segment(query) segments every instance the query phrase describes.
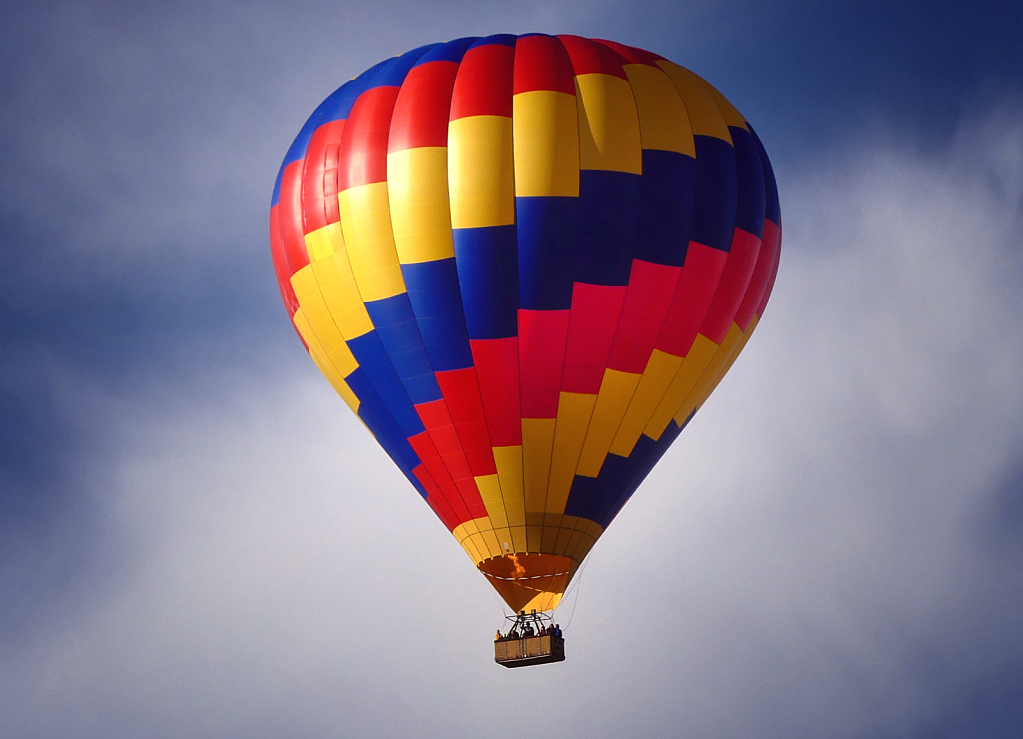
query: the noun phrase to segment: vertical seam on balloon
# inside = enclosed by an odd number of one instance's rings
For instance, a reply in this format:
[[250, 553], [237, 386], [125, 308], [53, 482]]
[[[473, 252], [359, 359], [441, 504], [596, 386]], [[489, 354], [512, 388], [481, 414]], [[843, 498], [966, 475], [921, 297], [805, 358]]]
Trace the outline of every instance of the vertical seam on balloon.
[[[627, 415], [628, 411], [632, 404], [632, 400], [634, 399], [639, 387], [639, 381], [637, 381], [635, 386], [625, 407], [625, 411], [621, 416], [615, 428], [615, 432], [611, 436], [612, 443], [618, 432]], [[658, 67], [652, 67], [665, 77], [671, 85], [672, 88], [678, 96], [681, 103], [688, 117], [688, 109], [685, 105], [685, 101], [680, 93], [664, 71]], [[667, 323], [668, 314], [666, 311], [664, 318], [661, 323], [661, 327], [658, 330], [658, 336], [663, 329], [665, 324]], [[681, 278], [681, 269], [680, 267], [678, 279], [676, 279], [675, 286], [672, 291], [673, 296], [678, 284]], [[615, 340], [617, 339], [618, 329], [621, 328], [620, 319], [619, 320], [619, 325], [616, 329], [615, 336]], [[610, 447], [605, 454], [605, 463], [606, 461], [607, 454], [610, 454]], [[690, 120], [690, 130], [692, 130], [691, 118]], [[688, 239], [690, 234], [686, 234], [686, 238]], [[603, 462], [600, 469], [603, 470]], [[649, 363], [649, 356], [647, 359], [647, 363]], [[641, 372], [640, 379], [643, 377]], [[642, 188], [641, 190], [641, 198], [642, 196]], [[587, 436], [589, 430], [587, 428]], [[585, 439], [584, 441], [584, 449], [585, 447]], [[631, 88], [631, 81], [630, 83], [630, 90]], [[648, 150], [644, 148], [643, 151]], [[624, 308], [624, 301], [623, 303], [623, 310]], [[695, 150], [695, 144], [694, 146], [694, 152]], [[581, 460], [581, 455], [580, 456], [580, 462]], [[637, 108], [638, 110], [638, 103]], [[641, 204], [642, 206], [642, 199]]]
[[[465, 444], [458, 430], [458, 426], [454, 424], [454, 418], [447, 403], [447, 400], [441, 391], [441, 399], [448, 414], [452, 421], [452, 426], [455, 430], [455, 434], [458, 439], [461, 449], [460, 450], [465, 461], [471, 472], [471, 466], [469, 466], [468, 457], [465, 451]], [[479, 388], [479, 384], [475, 372], [475, 361], [470, 365], [473, 370], [473, 381], [472, 386], [480, 400], [482, 406], [482, 395]], [[460, 290], [460, 286], [456, 278], [456, 289], [458, 292], [458, 298], [461, 309], [461, 315], [464, 326], [466, 320], [464, 310], [464, 303]], [[484, 427], [486, 428], [487, 440], [489, 446], [490, 454], [493, 455], [493, 447], [489, 427], [486, 423], [486, 417], [484, 412]], [[426, 352], [427, 360], [430, 364], [431, 369], [436, 379], [436, 371], [433, 367], [432, 362], [429, 357], [429, 352]], [[419, 325], [419, 318], [416, 314], [413, 305], [412, 310], [414, 319], [415, 318], [418, 331]], [[448, 193], [447, 200], [447, 204], [450, 222], [451, 211], [450, 198]], [[503, 491], [501, 499], [505, 518], [507, 521], [507, 510], [503, 500]], [[473, 474], [473, 481], [476, 486], [482, 501], [482, 492], [479, 488], [479, 484], [475, 481], [475, 477]], [[450, 95], [447, 102], [448, 116], [450, 118], [451, 97]], [[490, 522], [493, 530], [497, 531], [492, 520]], [[459, 68], [461, 65], [462, 59], [460, 58], [457, 63]], [[445, 139], [445, 153], [447, 150], [447, 139]], [[445, 127], [445, 136], [447, 136], [448, 129]], [[486, 504], [483, 500], [484, 510], [486, 510]], [[466, 336], [468, 342], [468, 330], [466, 330]], [[489, 511], [487, 511], [487, 516], [489, 519]], [[447, 180], [447, 174], [444, 179]], [[392, 232], [393, 230], [393, 222], [392, 224]], [[470, 350], [470, 358], [471, 356], [471, 348]], [[404, 86], [404, 79], [402, 84]], [[499, 488], [501, 487], [499, 481]]]
[[[419, 328], [419, 324], [411, 305], [411, 301], [408, 297], [407, 285], [405, 283], [404, 276], [401, 271], [401, 262], [398, 256], [396, 244], [394, 240], [394, 232], [393, 223], [391, 219], [390, 197], [387, 193], [388, 205], [387, 220], [391, 234], [391, 240], [394, 251], [395, 260], [399, 266], [399, 273], [404, 291], [403, 292], [409, 302], [409, 309], [412, 313], [415, 324], [415, 330], [422, 345], [422, 352], [427, 366], [436, 383], [436, 372], [428, 353]], [[467, 512], [468, 517], [465, 521], [473, 520], [472, 510], [468, 502], [463, 495], [452, 472], [433, 439], [430, 429], [423, 424], [428, 439], [438, 453], [438, 458], [452, 482], [452, 485]], [[392, 102], [391, 111], [388, 120], [388, 136], [389, 138], [391, 125], [393, 118], [394, 105]], [[440, 400], [443, 404], [449, 418], [451, 417], [447, 402], [442, 393]], [[384, 351], [397, 374], [397, 369], [394, 365], [393, 358], [384, 346]], [[387, 181], [386, 176], [386, 164], [387, 150], [385, 146], [383, 154], [385, 162], [385, 178], [384, 180], [385, 186]], [[407, 72], [398, 86], [399, 91], [407, 78]], [[418, 416], [418, 412], [409, 395], [409, 400]], [[462, 451], [463, 457], [465, 456], [463, 447]], [[476, 485], [474, 478], [473, 485]], [[397, 296], [388, 296], [392, 298]], [[403, 388], [404, 390], [404, 383], [402, 383]], [[397, 92], [395, 98], [397, 98]], [[370, 319], [372, 323], [372, 317]], [[468, 464], [467, 458], [466, 463]]]
[[[710, 373], [710, 365], [701, 375], [694, 389], [707, 377], [713, 374], [710, 378], [711, 390], [719, 384], [738, 357], [752, 333], [754, 325], [731, 350], [721, 366], [715, 373]], [[766, 182], [767, 172], [761, 157], [761, 151], [754, 145], [753, 152], [756, 156], [762, 175]], [[710, 392], [702, 392], [703, 400], [696, 396], [697, 403], [693, 412], [699, 409], [709, 396]], [[763, 258], [763, 237], [753, 271], [755, 272], [760, 259]], [[691, 401], [696, 393], [692, 392], [683, 401], [681, 408], [685, 408]], [[747, 284], [746, 290], [740, 303], [745, 300], [748, 295], [748, 291], [752, 288], [752, 284]], [[764, 205], [766, 210], [767, 187], [764, 187]], [[780, 247], [772, 257], [772, 263], [776, 262]], [[720, 348], [711, 359], [712, 364], [721, 352]], [[767, 292], [769, 282], [764, 285], [764, 291]], [[759, 304], [763, 297], [762, 295], [757, 299]], [[774, 270], [774, 264], [769, 268]]]
[[[582, 455], [582, 450], [585, 446], [585, 439], [589, 432], [590, 426], [593, 420], [593, 414], [596, 409], [596, 402], [599, 395], [599, 386], [597, 392], [594, 403], [590, 410], [583, 435], [583, 442], [579, 449], [579, 454], [575, 461], [575, 471], [573, 474], [573, 483], [578, 471], [578, 465]], [[628, 87], [633, 104], [638, 128], [639, 124], [639, 115], [634, 93], [630, 82]], [[615, 328], [615, 335], [621, 320], [621, 316], [624, 309], [624, 298], [620, 309]], [[583, 169], [581, 155], [582, 135], [580, 130], [579, 142], [580, 148], [580, 181]], [[610, 349], [605, 364], [601, 378], [601, 385], [603, 382], [603, 377], [607, 370], [607, 363], [610, 359]], [[559, 406], [560, 404], [560, 389], [564, 384], [565, 372], [563, 368], [561, 382], [559, 388]], [[586, 39], [587, 43], [597, 44], [600, 42], [590, 39]], [[640, 138], [640, 158], [642, 162], [642, 141]], [[579, 76], [575, 72], [575, 66], [573, 62], [573, 73], [574, 79]], [[555, 423], [555, 439], [557, 434], [557, 420]], [[570, 317], [569, 330], [569, 335], [571, 335], [571, 319]], [[577, 102], [577, 107], [582, 101], [580, 96]], [[548, 495], [550, 488], [550, 482], [548, 477]], [[580, 115], [579, 125], [582, 126], [582, 118]], [[634, 260], [635, 249], [631, 253]], [[641, 165], [640, 176], [642, 176], [642, 167]], [[631, 274], [631, 259], [630, 261], [630, 276]], [[601, 48], [608, 49], [601, 44]], [[571, 485], [570, 490], [569, 497], [571, 497]], [[546, 508], [546, 495], [545, 497], [545, 510]], [[612, 339], [612, 348], [613, 346], [613, 337]]]
[[[490, 452], [494, 459], [496, 474], [501, 495], [502, 507], [505, 512], [505, 517], [508, 522], [509, 535], [510, 535], [512, 526], [508, 514], [508, 505], [505, 499], [505, 493], [501, 478], [497, 464], [497, 457], [494, 451], [493, 439], [485, 406], [483, 411], [484, 424], [486, 428]], [[453, 102], [454, 90], [454, 84], [452, 90], [452, 96], [449, 100], [448, 105], [448, 124], [445, 131], [446, 140], [445, 141], [448, 159], [450, 163], [450, 110]], [[479, 395], [482, 407], [483, 403], [483, 393], [479, 386], [478, 376], [476, 373], [476, 365], [475, 358], [470, 349], [470, 355], [472, 358], [472, 366], [474, 374], [476, 391]], [[449, 217], [452, 223], [452, 229], [454, 232], [454, 224], [451, 206], [450, 187], [450, 178], [451, 172], [449, 166], [447, 174], [447, 188], [448, 186], [447, 198]], [[462, 309], [462, 316], [468, 328], [468, 318], [465, 312], [465, 302], [461, 293], [461, 284], [460, 280], [455, 280], [458, 282], [459, 298]], [[457, 74], [461, 69], [465, 59], [464, 52], [462, 56], [459, 60], [455, 78], [455, 86], [457, 83]], [[458, 259], [456, 251], [454, 258], [457, 272]], [[469, 339], [471, 348], [472, 339], [467, 329], [466, 335]], [[488, 557], [484, 557], [477, 565], [488, 559]], [[524, 491], [523, 493], [523, 511], [524, 509]], [[474, 46], [470, 46], [466, 53]], [[520, 465], [521, 463], [521, 452], [520, 454]], [[478, 42], [479, 38], [474, 44]]]
[[[710, 380], [713, 384], [710, 391], [722, 380], [725, 374], [737, 358], [744, 345], [744, 341], [741, 341], [733, 347], [727, 353], [728, 356], [724, 356], [724, 345], [720, 346], [712, 356], [710, 362], [701, 374], [696, 383], [690, 391], [682, 401], [679, 410], [683, 409], [697, 396], [696, 390], [704, 379], [709, 373], [717, 375], [716, 379], [712, 376]], [[740, 307], [750, 287], [749, 279], [751, 279], [757, 263], [759, 259], [763, 241], [763, 234], [761, 234], [760, 244], [758, 246], [758, 252], [757, 259], [754, 263], [742, 297], [737, 303], [736, 310]], [[719, 356], [723, 356], [724, 365], [715, 373], [710, 373], [711, 368]], [[764, 177], [764, 169], [763, 164], [760, 159], [760, 154], [754, 144], [753, 152], [757, 157], [758, 166], [760, 166], [761, 176]], [[702, 402], [698, 396], [694, 399], [700, 404], [693, 409], [693, 413], [696, 412], [709, 395], [707, 392]], [[736, 230], [739, 229], [738, 222], [738, 211], [736, 217], [736, 223], [733, 227], [733, 238]], [[719, 110], [721, 110], [714, 95], [710, 95], [712, 101]], [[765, 212], [766, 210], [766, 186], [763, 190]], [[734, 324], [735, 315], [734, 312], [730, 319], [729, 325]], [[712, 86], [705, 81], [703, 83], [705, 87], [713, 90]], [[736, 161], [737, 175], [738, 177], [738, 161]], [[737, 201], [740, 195], [737, 189]], [[672, 415], [677, 415], [679, 411]]]
[[[551, 444], [551, 454], [547, 463], [547, 473], [541, 519], [540, 543], [539, 548], [542, 553], [544, 535], [547, 525], [547, 506], [550, 490], [550, 476], [553, 463], [554, 444], [557, 437], [558, 418], [561, 401], [561, 395], [568, 349], [568, 338], [571, 334], [571, 304], [570, 302], [569, 315], [569, 324], [566, 330], [566, 343], [562, 366], [561, 377], [558, 384], [558, 407], [555, 412], [555, 420]], [[580, 163], [580, 176], [581, 174], [581, 137], [578, 131], [580, 123], [578, 116], [579, 97], [576, 91], [577, 129], [576, 143], [577, 149], [577, 159]], [[553, 40], [560, 45], [571, 65], [571, 56], [559, 37], [552, 35]], [[573, 64], [573, 86], [575, 83], [575, 72]], [[574, 274], [570, 273], [573, 283], [573, 293], [574, 291]], [[556, 565], [553, 560], [550, 564], [551, 569]], [[573, 262], [574, 264], [575, 253], [573, 253]], [[564, 511], [561, 515], [563, 521]], [[578, 219], [576, 226], [578, 230]], [[556, 549], [556, 539], [554, 545]], [[571, 489], [571, 480], [569, 485]], [[547, 574], [550, 575], [550, 569]]]
[[[387, 406], [386, 402], [383, 402], [383, 398], [380, 394], [380, 392], [369, 373], [366, 373], [367, 380], [369, 381], [370, 385], [374, 392], [379, 397], [381, 401], [380, 406], [396, 427], [401, 428], [397, 421], [393, 414]], [[346, 339], [344, 333], [338, 325], [336, 319], [333, 314], [328, 311], [331, 321], [334, 325], [345, 344], [348, 345], [348, 339]], [[316, 273], [312, 268], [312, 261], [310, 258], [310, 270], [312, 274], [313, 278], [316, 283], [318, 289], [322, 292], [322, 287]], [[361, 289], [359, 287], [358, 282], [353, 279], [353, 283], [355, 287], [359, 294], [360, 300], [362, 300], [363, 306], [364, 311], [365, 309], [365, 301], [362, 297]], [[344, 256], [345, 260], [349, 262], [349, 267], [351, 270], [351, 264], [348, 255], [347, 245], [345, 245], [345, 251]], [[413, 449], [413, 452], [418, 460], [420, 465], [423, 464], [423, 460], [420, 458], [418, 453]], [[304, 156], [303, 159], [303, 173], [304, 173], [307, 163]], [[340, 228], [341, 225], [341, 214], [339, 209], [338, 218], [339, 218], [338, 222]], [[301, 196], [301, 201], [304, 206], [304, 187]], [[358, 416], [358, 412], [356, 412], [356, 416], [360, 418], [360, 421], [364, 420]], [[368, 426], [365, 421], [363, 421], [364, 425], [367, 425], [367, 429], [369, 431]], [[342, 234], [342, 241], [344, 240], [343, 233]], [[411, 398], [409, 398], [409, 402], [411, 405]], [[303, 248], [305, 248], [305, 244], [303, 242]], [[372, 319], [370, 318], [371, 326], [372, 324]], [[338, 371], [338, 375], [341, 375], [340, 371]], [[360, 402], [365, 399], [360, 398]], [[371, 430], [371, 435], [375, 436]], [[336, 198], [337, 194], [335, 193], [334, 197]], [[351, 351], [350, 346], [348, 351]], [[430, 491], [427, 491], [428, 496]], [[409, 483], [413, 482], [411, 479]], [[303, 241], [304, 239], [304, 233], [303, 235]], [[352, 391], [354, 395], [354, 390], [352, 390]], [[342, 377], [343, 381], [345, 379]], [[304, 227], [302, 230], [304, 231]], [[404, 386], [402, 389], [404, 390]], [[340, 168], [340, 161], [339, 166]], [[354, 278], [354, 271], [353, 276]], [[336, 370], [336, 364], [335, 367]]]
[[[390, 364], [396, 375], [399, 379], [399, 383], [406, 398], [409, 404], [415, 412], [415, 406], [409, 393], [397, 372], [397, 368], [394, 367], [393, 359], [387, 351], [385, 346], [383, 347], [385, 356]], [[467, 503], [462, 496], [461, 492], [455, 484], [454, 486], [454, 480], [452, 476], [452, 483], [454, 488], [462, 502], [462, 504], [465, 508], [468, 513], [469, 507]], [[360, 298], [362, 301], [365, 309], [366, 301], [361, 288], [357, 279], [354, 280], [355, 286], [359, 293]], [[404, 282], [404, 277], [400, 273], [400, 267], [399, 269], [399, 276], [401, 280], [404, 293], [407, 294], [407, 287]], [[448, 473], [451, 478], [450, 471], [451, 470], [447, 470], [447, 466], [444, 462], [443, 458], [440, 456], [438, 451], [438, 456], [441, 462], [444, 466]], [[374, 331], [378, 331], [377, 327], [373, 321], [372, 316], [369, 316], [369, 319]], [[431, 444], [433, 444], [433, 441], [429, 434], [429, 430], [425, 428], [425, 424], [423, 423], [424, 429]], [[347, 244], [346, 243], [345, 257], [349, 262], [351, 268], [351, 263], [350, 258], [348, 252]], [[375, 389], [376, 385], [372, 380], [371, 376], [367, 372], [367, 378], [374, 387]], [[339, 223], [343, 221], [343, 216], [339, 208]], [[339, 158], [339, 166], [338, 170], [339, 174], [342, 164], [348, 164], [346, 163], [342, 163]], [[388, 206], [388, 221], [390, 224], [390, 209]], [[366, 91], [365, 89], [356, 99], [356, 102]], [[396, 419], [394, 419], [393, 414], [390, 414], [390, 410], [388, 408], [388, 413], [391, 415], [393, 420], [397, 423]], [[350, 130], [349, 124], [346, 124], [346, 130]], [[355, 105], [353, 102], [352, 110], [355, 111]], [[397, 261], [397, 252], [395, 248], [395, 257]], [[349, 123], [351, 120], [351, 113], [349, 113]], [[418, 334], [419, 329], [417, 323], [416, 328]], [[392, 228], [392, 243], [393, 241], [393, 225]], [[437, 481], [438, 489], [441, 483]], [[338, 195], [340, 195], [342, 191], [338, 190]], [[426, 462], [420, 458], [421, 463]], [[390, 126], [390, 118], [387, 125]], [[344, 134], [342, 134], [342, 139], [343, 141]], [[392, 107], [392, 116], [393, 114], [393, 105]], [[471, 513], [466, 514], [471, 516]], [[354, 275], [354, 268], [353, 270], [353, 277]], [[456, 513], [455, 518], [458, 517]], [[379, 339], [379, 333], [378, 335], [378, 341]], [[427, 362], [429, 359], [427, 356]], [[432, 364], [431, 366], [431, 372], [432, 370]], [[419, 456], [417, 452], [417, 457]], [[386, 157], [386, 151], [385, 154]], [[385, 181], [386, 184], [386, 178]], [[381, 344], [382, 347], [382, 341]], [[379, 389], [378, 392], [379, 395]], [[386, 409], [386, 403], [385, 406]], [[418, 411], [417, 414], [418, 417]]]
[[[712, 366], [718, 357], [723, 354], [724, 343], [725, 339], [722, 339], [722, 344], [717, 347], [711, 356], [706, 367], [703, 370], [693, 385], [686, 393], [677, 407], [671, 414], [669, 420], [669, 424], [675, 421], [675, 417], [690, 401], [694, 397], [694, 392], [706, 374], [708, 369]], [[724, 269], [709, 305], [708, 309], [713, 306], [716, 299], [721, 290], [724, 276]], [[708, 93], [708, 97], [724, 120], [724, 115], [713, 96]], [[734, 243], [735, 233], [738, 228], [738, 211], [732, 227], [732, 240]], [[734, 320], [735, 312], [729, 318], [728, 324], [730, 327]], [[707, 88], [711, 86], [707, 83], [700, 78], [698, 78]], [[736, 194], [737, 205], [740, 194], [737, 189]], [[733, 251], [729, 250], [729, 259], [733, 258]], [[681, 366], [675, 376], [677, 377], [682, 370]], [[737, 178], [738, 176], [738, 161], [736, 161]], [[733, 153], [735, 150], [735, 144], [733, 139]], [[738, 305], [742, 303], [740, 298], [740, 302], [736, 307], [738, 310]], [[727, 259], [725, 266], [727, 269]], [[748, 280], [747, 285], [746, 289], [748, 289]], [[705, 315], [704, 320], [707, 320]]]
[[[689, 106], [687, 103], [687, 96], [678, 86], [673, 78], [665, 72], [665, 73], [672, 85], [677, 91], [688, 116], [690, 121], [690, 127], [693, 131], [694, 139], [694, 145], [695, 143], [696, 131], [693, 125], [692, 115], [689, 110]], [[707, 303], [705, 311], [700, 320], [701, 326], [713, 302], [714, 296], [720, 286], [720, 275], [719, 280], [711, 299]], [[663, 395], [648, 416], [644, 419], [642, 428], [645, 428], [663, 401]], [[667, 324], [667, 319], [664, 323], [658, 334], [658, 338], [655, 342], [655, 347], [663, 335], [664, 329]], [[696, 180], [693, 192], [694, 192], [694, 202], [695, 200], [695, 194], [701, 184]], [[668, 387], [681, 370], [682, 365], [681, 364], [670, 382]], [[626, 416], [631, 408], [632, 404], [630, 400], [630, 403], [626, 410]], [[699, 153], [694, 147], [695, 158], [698, 159]], [[690, 252], [687, 247], [686, 261], [689, 259]], [[697, 166], [694, 173], [694, 177], [698, 174], [699, 170]], [[685, 265], [685, 261], [684, 259], [682, 267], [684, 269]], [[643, 431], [640, 432], [640, 437], [642, 437]], [[689, 235], [692, 236], [692, 228]], [[690, 237], [690, 243], [692, 243], [692, 239]], [[685, 357], [682, 357], [684, 363]], [[676, 287], [676, 292], [678, 288]]]

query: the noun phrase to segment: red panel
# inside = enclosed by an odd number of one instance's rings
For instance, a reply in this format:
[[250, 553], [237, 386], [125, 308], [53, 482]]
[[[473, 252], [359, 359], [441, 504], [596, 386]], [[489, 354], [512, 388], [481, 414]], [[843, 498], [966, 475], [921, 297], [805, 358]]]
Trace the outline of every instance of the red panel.
[[453, 531], [460, 523], [457, 516], [453, 512], [450, 506], [442, 496], [438, 486], [423, 464], [420, 464], [411, 471], [427, 491], [427, 503], [449, 531]]
[[721, 277], [720, 284], [699, 332], [718, 345], [723, 341], [749, 285], [758, 256], [761, 240], [755, 236], [737, 227], [733, 233], [731, 248]]
[[398, 91], [396, 86], [383, 86], [369, 89], [362, 93], [355, 102], [347, 120], [340, 142], [338, 176], [338, 193], [350, 188], [368, 184], [386, 181], [386, 157], [391, 116]]
[[762, 303], [777, 262], [778, 242], [776, 238], [768, 238], [769, 232], [776, 236], [777, 229], [769, 229], [769, 222], [765, 222], [765, 238], [760, 247], [751, 279], [735, 316], [734, 321], [742, 331], [746, 331], [758, 306]]
[[486, 419], [474, 368], [468, 368], [435, 373], [439, 385], [450, 413], [474, 477], [495, 474], [496, 470]]
[[464, 56], [456, 77], [451, 102], [450, 121], [464, 117], [481, 115], [512, 116], [512, 109], [514, 48], [501, 44], [488, 44], [469, 49]]
[[664, 58], [657, 55], [639, 48], [631, 47], [611, 41], [602, 39], [593, 39], [612, 50], [624, 63], [639, 64], [643, 64], [659, 68], [656, 61]]
[[494, 447], [521, 445], [521, 420], [519, 400], [519, 374], [517, 336], [508, 338], [476, 340], [470, 341], [480, 392], [489, 430], [490, 440]]
[[572, 63], [563, 45], [557, 38], [542, 35], [520, 37], [516, 42], [514, 62], [514, 93], [542, 90], [561, 91], [575, 96]]
[[576, 282], [574, 286], [562, 390], [569, 392], [594, 394], [598, 393], [607, 363], [621, 313], [627, 287], [592, 285]]
[[627, 80], [627, 76], [614, 52], [605, 46], [585, 38], [569, 35], [560, 35], [556, 37], [562, 42], [568, 52], [576, 76], [591, 73], [602, 73], [619, 77]]
[[293, 317], [299, 306], [298, 301], [290, 281], [290, 276], [283, 248], [283, 239], [280, 226], [280, 204], [272, 206], [270, 213], [270, 224], [269, 228], [271, 252], [274, 269], [278, 284], [289, 318]]
[[637, 260], [633, 260], [630, 277], [622, 312], [608, 364], [609, 368], [626, 372], [643, 373], [665, 320], [681, 273], [682, 268]]
[[[781, 240], [781, 228], [770, 220], [765, 220], [764, 239], [765, 246], [770, 242], [774, 243], [774, 252], [775, 256], [770, 277], [762, 299], [756, 311], [757, 316], [762, 315], [772, 292], [775, 281], [780, 260]], [[762, 245], [762, 249], [766, 248]]]
[[451, 61], [437, 61], [423, 64], [412, 68], [406, 77], [397, 95], [390, 127], [388, 151], [395, 152], [417, 147], [446, 147], [448, 123], [453, 87], [459, 64]]
[[655, 345], [657, 349], [682, 358], [687, 354], [704, 320], [719, 284], [728, 257], [727, 253], [690, 240], [686, 256], [665, 323]]
[[428, 432], [424, 431], [409, 438], [408, 441], [438, 486], [438, 497], [443, 498], [459, 522], [464, 522], [472, 517], [465, 502], [462, 498], [439, 454]]
[[518, 312], [518, 340], [521, 404], [521, 414], [523, 418], [556, 418], [570, 317], [570, 310], [520, 310]]
[[444, 399], [414, 406], [436, 448], [445, 467], [451, 476], [463, 500], [474, 517], [485, 516], [486, 510], [484, 505], [457, 432]]
[[283, 252], [289, 277], [310, 263], [305, 246], [302, 219], [302, 173], [304, 160], [298, 160], [287, 165], [283, 171], [279, 201], [279, 218], [283, 247]]
[[[307, 150], [303, 172], [303, 232], [308, 233], [338, 221], [338, 205], [336, 197], [336, 177], [338, 146], [345, 124], [344, 119], [327, 123], [316, 129], [311, 138]], [[325, 176], [329, 171], [329, 178]]]

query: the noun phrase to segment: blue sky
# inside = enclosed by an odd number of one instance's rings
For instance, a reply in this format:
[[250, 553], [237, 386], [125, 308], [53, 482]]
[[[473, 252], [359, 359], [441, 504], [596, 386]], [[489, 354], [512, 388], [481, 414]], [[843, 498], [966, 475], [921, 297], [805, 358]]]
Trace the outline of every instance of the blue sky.
[[[1014, 320], [1023, 307], [1023, 12], [1010, 3], [587, 3], [40, 3], [2, 11], [0, 146], [0, 705], [8, 737], [516, 735], [540, 725], [553, 736], [1016, 737], [1023, 734], [1023, 386], [1023, 334]], [[502, 616], [496, 596], [304, 357], [279, 301], [270, 264], [265, 224], [273, 178], [290, 140], [313, 107], [336, 86], [381, 59], [430, 41], [491, 32], [536, 30], [605, 37], [648, 48], [691, 68], [721, 89], [758, 129], [778, 173], [785, 229], [782, 271], [761, 328], [732, 373], [601, 541], [560, 613], [569, 626], [569, 662], [551, 668], [507, 673], [486, 661], [487, 640]], [[398, 544], [383, 534], [397, 515], [404, 524]]]

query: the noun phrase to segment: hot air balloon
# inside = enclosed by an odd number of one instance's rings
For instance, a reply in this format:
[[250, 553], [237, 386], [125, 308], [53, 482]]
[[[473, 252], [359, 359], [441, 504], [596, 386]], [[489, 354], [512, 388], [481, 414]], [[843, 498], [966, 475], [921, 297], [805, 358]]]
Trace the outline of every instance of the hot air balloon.
[[780, 253], [780, 210], [773, 172], [760, 140], [741, 114], [715, 89], [689, 70], [647, 51], [603, 40], [534, 34], [467, 38], [421, 47], [373, 66], [332, 93], [309, 117], [284, 159], [273, 193], [269, 228], [274, 267], [289, 317], [315, 363], [514, 612], [553, 611], [588, 552], [729, 368], [757, 325], [773, 286]]

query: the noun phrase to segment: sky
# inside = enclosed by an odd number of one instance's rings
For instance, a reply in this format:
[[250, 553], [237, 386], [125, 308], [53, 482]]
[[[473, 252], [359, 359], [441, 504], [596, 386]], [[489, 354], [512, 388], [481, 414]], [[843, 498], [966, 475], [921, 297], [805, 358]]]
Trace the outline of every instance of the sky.
[[[1023, 736], [1023, 329], [1023, 114], [1023, 8], [1012, 2], [717, 2], [85, 2], [6, 4], [0, 16], [0, 567], [0, 737], [515, 737], [792, 737], [932, 739]], [[609, 38], [646, 48], [689, 67], [719, 88], [758, 129], [778, 176], [784, 227], [782, 262], [774, 294], [752, 341], [728, 376], [597, 544], [558, 612], [569, 658], [559, 665], [508, 671], [491, 662], [489, 639], [503, 620], [502, 602], [317, 371], [290, 328], [270, 266], [266, 221], [274, 178], [289, 143], [312, 109], [337, 86], [382, 59], [430, 41], [529, 30]]]

